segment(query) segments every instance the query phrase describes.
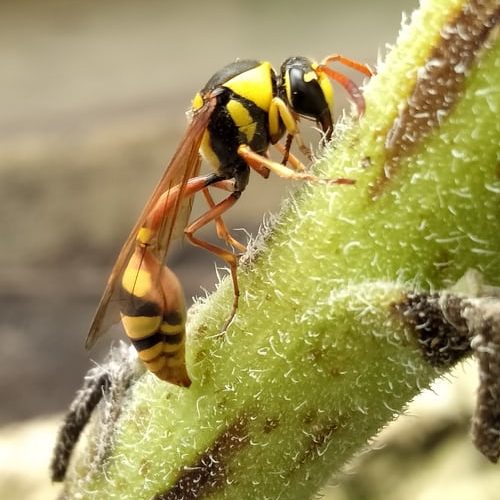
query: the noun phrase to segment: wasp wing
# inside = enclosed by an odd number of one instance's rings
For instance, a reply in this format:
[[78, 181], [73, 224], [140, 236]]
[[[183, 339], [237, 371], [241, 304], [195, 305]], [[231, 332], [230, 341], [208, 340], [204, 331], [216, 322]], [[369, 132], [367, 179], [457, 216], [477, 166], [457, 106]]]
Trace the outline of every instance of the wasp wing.
[[[162, 194], [175, 186], [180, 186], [180, 192], [189, 179], [197, 175], [200, 167], [201, 159], [199, 153], [201, 141], [216, 103], [215, 96], [210, 96], [200, 109], [196, 111], [171, 161], [153, 192], [138, 220], [128, 237], [119, 254], [109, 277], [87, 337], [85, 347], [89, 350], [101, 336], [114, 324], [120, 321], [118, 293], [120, 289], [120, 279], [134, 249], [137, 233]], [[158, 250], [162, 262], [172, 239], [182, 236], [192, 205], [192, 200], [179, 198], [174, 209], [165, 214], [165, 219], [159, 240], [160, 242]]]

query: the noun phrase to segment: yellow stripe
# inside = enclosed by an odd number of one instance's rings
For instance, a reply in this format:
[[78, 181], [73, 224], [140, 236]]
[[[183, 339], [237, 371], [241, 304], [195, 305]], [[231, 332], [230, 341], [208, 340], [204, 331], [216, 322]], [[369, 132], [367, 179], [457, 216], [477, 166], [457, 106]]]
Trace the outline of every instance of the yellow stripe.
[[158, 316], [148, 317], [150, 316], [128, 316], [122, 314], [121, 317], [124, 328], [128, 337], [133, 340], [146, 337], [154, 333], [159, 327], [162, 319]]
[[177, 344], [173, 344], [163, 343], [163, 352], [166, 353], [173, 353], [179, 350], [182, 346], [184, 342], [182, 341], [185, 339], [183, 339]]
[[147, 362], [151, 362], [157, 357], [161, 355], [163, 351], [163, 344], [162, 342], [158, 342], [158, 343], [151, 347], [150, 348], [139, 351], [138, 354], [141, 360], [147, 363]]
[[268, 110], [273, 96], [272, 81], [271, 75], [273, 70], [269, 62], [262, 62], [259, 66], [244, 72], [236, 76], [223, 85], [232, 90], [237, 94], [251, 101], [266, 112]]
[[164, 322], [162, 322], [160, 326], [160, 330], [162, 334], [163, 333], [167, 335], [172, 335], [179, 334], [184, 332], [184, 324], [183, 322], [179, 324], [175, 325], [172, 325], [168, 323]]
[[220, 161], [218, 157], [211, 147], [211, 142], [210, 133], [205, 130], [200, 147], [200, 151], [204, 159], [216, 170], [220, 167]]
[[290, 104], [292, 101], [292, 93], [289, 75], [289, 73], [287, 70], [285, 73], [285, 81], [284, 83], [287, 99]]
[[150, 274], [146, 271], [141, 269], [132, 268], [128, 265], [122, 277], [122, 285], [125, 290], [129, 293], [134, 295], [138, 297], [143, 297], [151, 290], [152, 286], [152, 282]]
[[153, 236], [153, 231], [150, 229], [145, 227], [141, 227], [138, 232], [137, 235], [136, 240], [143, 244], [149, 244]]
[[198, 92], [195, 96], [192, 101], [192, 110], [195, 111], [201, 108], [203, 105], [204, 104], [203, 99], [200, 93]]
[[331, 111], [333, 109], [334, 99], [334, 91], [330, 79], [324, 73], [320, 73], [318, 78], [318, 82], [321, 88], [326, 101]]
[[246, 126], [254, 122], [249, 112], [245, 106], [240, 102], [235, 100], [231, 100], [225, 105], [233, 121], [238, 128]]
[[251, 143], [255, 133], [256, 129], [256, 124], [253, 119], [246, 107], [242, 103], [235, 100], [231, 100], [227, 103], [226, 107], [229, 112], [231, 117], [235, 124], [239, 129], [241, 133], [245, 134], [246, 139], [247, 143]]

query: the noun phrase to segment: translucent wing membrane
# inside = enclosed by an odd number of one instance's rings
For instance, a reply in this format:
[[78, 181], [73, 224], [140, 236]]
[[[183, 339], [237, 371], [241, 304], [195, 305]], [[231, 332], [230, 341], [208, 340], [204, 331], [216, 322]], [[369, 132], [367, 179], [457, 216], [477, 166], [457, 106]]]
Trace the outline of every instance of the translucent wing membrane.
[[[201, 162], [199, 151], [201, 141], [216, 103], [215, 96], [210, 96], [202, 107], [196, 111], [171, 161], [153, 192], [137, 222], [128, 237], [120, 252], [112, 270], [86, 340], [85, 348], [90, 349], [99, 337], [103, 335], [112, 325], [120, 321], [119, 297], [120, 279], [135, 247], [135, 243], [139, 229], [144, 226], [146, 220], [162, 195], [169, 192], [173, 187], [178, 186], [180, 193], [188, 180], [198, 174]], [[152, 249], [159, 260], [163, 263], [172, 240], [182, 236], [183, 230], [187, 223], [192, 205], [192, 199], [178, 196], [173, 208], [165, 212]]]

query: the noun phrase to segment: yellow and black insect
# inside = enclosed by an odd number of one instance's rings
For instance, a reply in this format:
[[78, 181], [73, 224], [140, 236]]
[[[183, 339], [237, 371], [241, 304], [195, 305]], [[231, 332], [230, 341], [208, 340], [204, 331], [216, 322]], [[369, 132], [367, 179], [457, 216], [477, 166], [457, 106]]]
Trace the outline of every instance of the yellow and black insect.
[[[228, 65], [213, 75], [201, 91], [194, 98], [192, 108], [193, 118], [175, 154], [119, 254], [112, 271], [86, 341], [87, 349], [113, 324], [121, 320], [127, 335], [147, 368], [161, 379], [183, 386], [190, 386], [190, 381], [185, 365], [184, 352], [186, 315], [182, 288], [176, 276], [164, 263], [171, 241], [184, 234], [193, 244], [206, 249], [223, 259], [230, 267], [234, 290], [234, 298], [230, 318], [234, 316], [238, 303], [239, 291], [237, 277], [238, 254], [197, 238], [194, 233], [211, 221], [215, 222], [218, 236], [231, 247], [243, 252], [245, 247], [232, 238], [221, 217], [238, 199], [248, 183], [251, 168], [267, 179], [270, 171], [284, 178], [337, 183], [352, 183], [347, 179], [322, 180], [307, 172], [302, 165], [290, 152], [292, 141], [296, 140], [301, 150], [308, 153], [301, 139], [297, 124], [299, 117], [311, 118], [320, 126], [326, 138], [330, 139], [333, 129], [331, 110], [333, 106], [333, 91], [329, 77], [342, 84], [356, 104], [360, 115], [364, 110], [364, 100], [357, 86], [344, 75], [331, 69], [328, 64], [337, 61], [368, 76], [373, 74], [367, 66], [338, 55], [332, 55], [317, 63], [305, 57], [292, 57], [283, 62], [278, 76], [268, 61], [240, 60]], [[210, 208], [205, 214], [188, 224], [193, 195], [202, 191]], [[225, 190], [230, 195], [216, 204], [208, 191], [209, 186]], [[276, 145], [283, 154], [283, 161], [278, 163], [267, 157], [269, 145]], [[214, 173], [198, 176], [202, 156], [212, 165]], [[284, 147], [278, 144], [286, 132], [287, 137]]]

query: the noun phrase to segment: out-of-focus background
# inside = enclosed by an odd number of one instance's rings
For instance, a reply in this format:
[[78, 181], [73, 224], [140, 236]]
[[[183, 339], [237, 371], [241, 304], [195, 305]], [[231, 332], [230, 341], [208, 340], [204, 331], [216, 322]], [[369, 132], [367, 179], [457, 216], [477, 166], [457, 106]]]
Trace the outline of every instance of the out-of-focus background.
[[[334, 51], [374, 65], [379, 51], [396, 38], [403, 10], [409, 13], [417, 4], [417, 0], [368, 1], [213, 0], [209, 2], [156, 0], [85, 1], [56, 0], [2, 0], [0, 7], [0, 369], [0, 499], [52, 499], [57, 490], [49, 485], [47, 468], [57, 424], [92, 362], [82, 345], [114, 258], [183, 133], [191, 97], [217, 69], [236, 58], [268, 59], [277, 67], [289, 55], [307, 55], [320, 58]], [[246, 193], [226, 219], [230, 227], [241, 227], [255, 233], [265, 212], [276, 210], [288, 186], [281, 181], [253, 178]], [[182, 280], [188, 298], [214, 286], [215, 260], [205, 252], [183, 245], [175, 248], [169, 261]], [[353, 478], [354, 489], [328, 488], [325, 498], [373, 498]], [[384, 486], [399, 484], [397, 478], [387, 481], [392, 467], [384, 468], [382, 477], [376, 477], [383, 498], [394, 498]], [[485, 464], [469, 444], [463, 444], [465, 456], [472, 456], [473, 466], [483, 471]], [[458, 435], [465, 435], [470, 404], [464, 403], [463, 420]], [[100, 360], [109, 343], [105, 341], [90, 356]], [[347, 105], [341, 88], [337, 89], [338, 111]], [[428, 473], [429, 483], [440, 484], [440, 478]], [[475, 493], [474, 498], [495, 498]]]

